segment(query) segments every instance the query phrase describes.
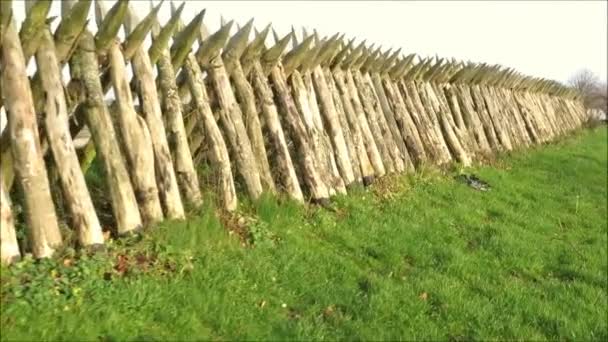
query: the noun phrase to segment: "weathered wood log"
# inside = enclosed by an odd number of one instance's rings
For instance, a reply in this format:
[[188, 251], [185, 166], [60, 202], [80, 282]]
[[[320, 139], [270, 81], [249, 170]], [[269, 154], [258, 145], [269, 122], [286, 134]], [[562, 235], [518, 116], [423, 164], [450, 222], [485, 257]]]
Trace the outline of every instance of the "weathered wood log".
[[102, 87], [98, 75], [97, 58], [94, 52], [94, 45], [92, 33], [86, 31], [82, 35], [78, 46], [74, 54], [73, 63], [76, 67], [71, 70], [73, 80], [82, 84], [85, 94], [83, 105], [84, 116], [97, 152], [102, 162], [110, 199], [117, 226], [117, 230], [120, 235], [129, 233], [141, 229], [142, 221], [136, 199], [120, 149], [114, 127], [107, 107], [103, 99]]
[[427, 160], [427, 158], [424, 145], [421, 139], [419, 132], [406, 108], [406, 105], [396, 84], [388, 77], [384, 76], [382, 80], [388, 102], [392, 104], [395, 115], [395, 119], [401, 132], [410, 156], [417, 167], [423, 165]]
[[389, 150], [388, 142], [383, 135], [377, 119], [375, 109], [373, 105], [373, 101], [368, 87], [364, 84], [361, 74], [359, 70], [352, 70], [353, 82], [354, 87], [357, 89], [364, 113], [365, 113], [365, 118], [372, 134], [376, 145], [382, 157], [383, 164], [386, 172], [388, 173], [392, 173], [396, 171], [395, 162]]
[[184, 68], [192, 97], [197, 109], [196, 113], [205, 130], [204, 137], [210, 149], [211, 166], [216, 171], [221, 204], [224, 209], [228, 211], [234, 211], [237, 207], [237, 199], [228, 151], [221, 133], [218, 127], [210, 107], [208, 97], [203, 83], [202, 73], [198, 64], [191, 52], [185, 59]]
[[330, 190], [330, 195], [337, 193], [346, 194], [346, 186], [343, 179], [340, 175], [336, 160], [334, 149], [331, 140], [327, 131], [325, 128], [321, 114], [319, 102], [316, 95], [314, 84], [310, 70], [308, 70], [301, 76], [306, 90], [304, 95], [307, 95], [309, 107], [312, 115], [312, 123], [319, 138], [320, 147], [322, 152], [317, 159], [320, 163], [325, 163], [328, 170], [331, 176], [331, 183], [327, 183]]
[[339, 68], [335, 68], [332, 73], [335, 83], [343, 104], [345, 117], [351, 133], [356, 153], [356, 157], [358, 158], [361, 171], [362, 180], [365, 185], [370, 185], [374, 180], [374, 171], [364, 140], [362, 130], [359, 124], [358, 115], [355, 109], [354, 102], [345, 79], [344, 71]]
[[319, 102], [322, 116], [326, 124], [327, 128], [332, 144], [339, 172], [347, 187], [355, 182], [355, 178], [348, 148], [347, 148], [343, 130], [336, 108], [336, 106], [323, 71], [319, 65], [313, 69], [312, 76], [313, 82]]
[[232, 79], [235, 90], [235, 94], [244, 116], [247, 132], [255, 158], [254, 157], [260, 175], [260, 179], [265, 189], [271, 192], [275, 192], [275, 185], [271, 174], [261, 126], [255, 102], [255, 95], [252, 88], [245, 75], [241, 65], [240, 58], [246, 47], [247, 40], [253, 24], [253, 20], [250, 20], [228, 43], [222, 55]]
[[365, 115], [365, 113], [358, 91], [355, 85], [354, 79], [351, 71], [348, 69], [344, 71], [346, 87], [347, 87], [353, 106], [356, 116], [357, 121], [360, 127], [365, 147], [376, 177], [380, 177], [385, 176], [386, 172], [380, 151], [377, 145], [369, 124]]
[[57, 218], [49, 189], [49, 184], [41, 150], [32, 96], [27, 76], [25, 62], [19, 39], [13, 23], [6, 25], [2, 45], [2, 78], [5, 103], [11, 140], [11, 151], [17, 178], [23, 190], [25, 207], [27, 211], [26, 218], [32, 253], [36, 258], [50, 257], [56, 248], [62, 245], [62, 240], [58, 225]]
[[461, 163], [466, 166], [470, 166], [474, 157], [474, 153], [475, 149], [470, 141], [466, 130], [461, 130], [455, 122], [453, 112], [450, 107], [439, 84], [429, 82], [426, 85], [427, 90], [431, 98], [437, 105], [438, 113], [443, 114], [445, 122], [448, 126], [443, 130], [447, 131], [451, 131], [457, 141], [456, 148], [460, 147], [462, 150], [460, 160]]
[[[177, 181], [185, 200], [192, 205], [197, 206], [202, 203], [202, 198], [197, 174], [193, 163], [191, 151], [188, 144], [187, 137], [182, 111], [182, 105], [177, 92], [177, 86], [175, 82], [175, 73], [171, 61], [169, 51], [166, 45], [164, 46], [157, 45], [154, 49], [150, 48], [149, 52], [152, 58], [154, 56], [157, 64], [159, 87], [163, 97], [162, 108], [166, 118], [166, 124], [168, 145], [170, 149]], [[156, 42], [163, 37], [158, 37], [162, 32], [156, 20], [153, 27], [153, 34]]]
[[213, 67], [207, 70], [209, 76], [217, 97], [220, 108], [219, 116], [223, 131], [228, 141], [236, 160], [237, 169], [245, 184], [248, 192], [252, 199], [257, 199], [263, 192], [259, 173], [249, 138], [243, 120], [243, 115], [237, 102], [231, 87], [228, 76], [220, 56], [210, 59]]
[[318, 163], [308, 141], [305, 128], [297, 112], [297, 109], [289, 91], [282, 66], [279, 64], [272, 67], [270, 74], [270, 78], [273, 83], [276, 93], [277, 105], [285, 120], [290, 130], [292, 138], [299, 155], [299, 161], [303, 178], [308, 188], [312, 201], [324, 205], [329, 203], [329, 190], [327, 186], [323, 181], [318, 171]]
[[26, 8], [26, 14], [19, 33], [19, 37], [22, 44], [23, 53], [26, 65], [30, 58], [36, 51], [40, 43], [41, 35], [46, 28], [46, 23], [51, 4], [51, 1], [45, 0], [39, 0], [35, 1], [29, 0], [25, 2]]
[[[137, 79], [139, 102], [142, 108], [142, 113], [149, 129], [152, 142], [152, 149], [154, 153], [154, 161], [156, 180], [160, 197], [164, 206], [166, 216], [170, 219], [182, 219], [185, 217], [184, 210], [180, 195], [168, 145], [167, 136], [162, 117], [160, 102], [157, 91], [152, 67], [148, 55], [141, 46], [135, 49], [135, 54], [131, 63], [134, 76]], [[126, 32], [131, 32], [135, 26], [139, 23], [139, 19], [135, 16], [133, 10], [131, 10], [125, 23]]]
[[260, 175], [260, 179], [265, 189], [271, 192], [275, 192], [275, 186], [268, 161], [268, 155], [266, 150], [261, 126], [255, 104], [255, 96], [252, 88], [246, 78], [239, 62], [236, 62], [232, 71], [232, 78], [238, 99], [245, 118], [246, 127], [253, 151], [255, 155], [255, 159]]
[[335, 105], [338, 121], [342, 130], [346, 147], [347, 147], [348, 155], [352, 166], [355, 183], [359, 184], [363, 184], [363, 178], [361, 170], [361, 165], [359, 160], [358, 151], [350, 129], [350, 127], [346, 118], [346, 110], [332, 74], [329, 68], [323, 67], [323, 70], [327, 84]]
[[2, 265], [9, 265], [19, 260], [21, 256], [16, 234], [14, 222], [14, 218], [11, 207], [10, 199], [4, 189], [3, 181], [0, 179], [0, 261]]
[[452, 114], [453, 122], [461, 137], [463, 145], [465, 145], [468, 152], [474, 158], [480, 149], [480, 148], [470, 130], [465, 123], [465, 120], [457, 97], [451, 84], [442, 84], [436, 89], [438, 94], [444, 99]]
[[485, 87], [478, 85], [473, 85], [473, 91], [479, 93], [480, 98], [482, 99], [485, 104], [489, 117], [494, 127], [497, 136], [500, 143], [507, 151], [511, 151], [513, 148], [511, 142], [508, 135], [507, 128], [504, 124], [499, 110], [496, 106], [494, 101], [485, 91]]
[[488, 157], [493, 154], [493, 152], [485, 132], [483, 125], [479, 116], [474, 107], [474, 101], [471, 96], [471, 92], [466, 85], [458, 84], [446, 91], [452, 96], [452, 89], [454, 89], [454, 96], [457, 100], [462, 113], [464, 123], [469, 130], [478, 147], [477, 153]]
[[372, 115], [380, 129], [387, 146], [389, 154], [390, 154], [395, 166], [395, 172], [400, 173], [412, 167], [412, 163], [408, 153], [404, 153], [399, 148], [396, 141], [400, 138], [394, 137], [387, 121], [385, 117], [384, 112], [381, 106], [379, 98], [374, 87], [369, 73], [362, 74], [362, 84], [369, 99], [372, 111]]
[[[65, 1], [62, 5], [62, 12], [63, 18], [59, 24], [54, 35], [56, 48], [56, 54], [57, 58], [63, 65], [69, 58], [78, 39], [79, 35], [82, 31], [91, 5], [91, 0], [80, 0], [71, 6], [72, 1]], [[14, 174], [12, 168], [8, 166], [13, 164], [12, 157], [10, 150], [10, 139], [3, 138], [8, 136], [8, 129], [3, 135], [2, 143], [0, 146], [1, 158], [5, 166], [2, 170], [6, 188], [9, 192], [12, 186]], [[40, 80], [40, 74], [36, 72], [30, 83], [30, 87], [37, 114], [44, 105], [44, 98]], [[2, 5], [3, 13], [11, 13], [11, 1], [1, 1]], [[41, 144], [43, 155], [46, 151], [46, 140], [42, 137]], [[7, 20], [13, 15], [6, 15]]]
[[424, 134], [427, 138], [422, 140], [427, 142], [428, 151], [432, 151], [433, 160], [436, 164], [441, 165], [447, 163], [451, 160], [451, 156], [437, 125], [432, 121], [421, 99], [420, 94], [415, 83], [411, 81], [401, 83], [401, 90], [408, 106], [410, 107], [410, 113], [420, 132]]
[[[333, 192], [346, 193], [345, 185], [336, 168], [335, 173], [332, 163], [335, 165], [334, 155], [329, 138], [323, 135], [323, 127], [316, 124], [309, 92], [299, 71], [295, 69], [289, 78], [293, 94], [294, 102], [301, 116], [302, 122], [307, 132], [311, 146], [319, 161], [319, 173], [330, 189], [330, 196]], [[315, 101], [314, 106], [317, 106]], [[318, 107], [316, 109], [318, 113]]]
[[148, 142], [149, 133], [145, 120], [135, 112], [132, 97], [126, 77], [125, 62], [118, 43], [114, 42], [110, 47], [109, 52], [110, 72], [116, 100], [115, 104], [116, 114], [115, 120], [120, 132], [124, 155], [130, 172], [131, 179], [144, 222], [149, 225], [162, 221], [163, 217], [156, 180], [154, 162], [154, 156], [152, 144]]
[[47, 28], [40, 38], [40, 44], [36, 56], [37, 65], [41, 76], [42, 86], [45, 91], [46, 99], [44, 123], [53, 156], [54, 162], [61, 171], [59, 175], [64, 201], [69, 210], [71, 225], [77, 232], [79, 244], [83, 246], [91, 246], [102, 245], [104, 241], [101, 226], [87, 188], [84, 177], [80, 170], [80, 167], [68, 126], [67, 106], [65, 102], [65, 96], [58, 62], [55, 56], [55, 46], [50, 32]]
[[485, 133], [489, 143], [493, 151], [497, 152], [502, 150], [503, 148], [499, 141], [497, 133], [488, 113], [484, 102], [478, 91], [473, 86], [469, 86], [468, 89], [472, 97], [475, 111], [478, 114], [484, 128]]
[[[405, 138], [403, 137], [396, 120], [395, 115], [387, 98], [380, 76], [376, 72], [366, 75], [366, 79], [368, 76], [374, 89], [378, 100], [380, 112], [382, 114], [393, 137], [393, 140], [398, 148], [402, 156], [409, 155], [405, 142]], [[405, 160], [405, 157], [401, 158]]]
[[464, 166], [469, 166], [471, 162], [470, 158], [460, 142], [459, 138], [455, 132], [447, 117], [448, 115], [447, 111], [441, 105], [438, 100], [430, 83], [426, 82], [418, 84], [418, 88], [421, 93], [421, 97], [426, 105], [427, 111], [432, 117], [433, 121], [437, 120], [440, 128], [440, 131], [453, 157]]
[[283, 191], [287, 193], [289, 197], [297, 201], [303, 201], [303, 195], [288, 148], [284, 132], [280, 122], [277, 109], [273, 100], [273, 93], [259, 61], [251, 61], [251, 76], [254, 90], [260, 104], [262, 113], [264, 117], [270, 142], [271, 148], [274, 157], [276, 174], [280, 185]]

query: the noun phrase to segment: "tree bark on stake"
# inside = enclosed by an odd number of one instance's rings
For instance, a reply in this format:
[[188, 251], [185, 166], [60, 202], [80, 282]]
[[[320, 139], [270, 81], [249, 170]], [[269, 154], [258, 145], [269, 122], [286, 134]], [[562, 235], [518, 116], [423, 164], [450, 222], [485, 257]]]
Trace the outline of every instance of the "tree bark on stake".
[[527, 139], [529, 142], [529, 144], [535, 144], [540, 142], [540, 140], [536, 126], [533, 124], [529, 117], [529, 113], [527, 113], [527, 109], [525, 107], [521, 106], [516, 97], [514, 92], [510, 89], [504, 91], [506, 91], [515, 110], [518, 114], [522, 126], [524, 131], [527, 135]]
[[410, 155], [417, 166], [424, 164], [427, 160], [424, 144], [422, 141], [420, 134], [406, 107], [406, 105], [396, 84], [389, 78], [385, 76], [383, 82], [387, 98], [390, 103], [393, 103], [395, 115], [395, 118], [401, 130], [405, 136], [405, 142]]
[[309, 70], [302, 75], [302, 80], [305, 87], [309, 105], [312, 115], [312, 122], [315, 128], [315, 130], [319, 135], [322, 152], [322, 156], [320, 162], [325, 162], [331, 175], [335, 181], [334, 184], [334, 189], [330, 189], [330, 195], [332, 191], [343, 194], [346, 193], [346, 186], [339, 172], [333, 147], [329, 136], [325, 129], [321, 115], [320, 107], [318, 99], [316, 95], [312, 77], [312, 73]]
[[247, 81], [240, 64], [237, 62], [232, 72], [232, 77], [237, 95], [240, 99], [241, 107], [245, 116], [247, 130], [255, 156], [256, 163], [260, 172], [260, 178], [264, 188], [271, 192], [276, 192], [274, 181], [270, 170], [270, 166], [268, 162], [268, 155], [265, 146], [261, 126], [255, 104], [255, 96], [252, 87]]
[[198, 64], [193, 55], [191, 53], [187, 55], [183, 69], [186, 73], [186, 77], [194, 103], [196, 103], [198, 119], [202, 124], [205, 130], [205, 139], [209, 145], [210, 149], [210, 158], [212, 163], [212, 167], [217, 168], [216, 171], [218, 178], [218, 185], [221, 198], [221, 203], [224, 209], [228, 211], [234, 211], [237, 207], [237, 198], [230, 162], [226, 145], [217, 124], [210, 107], [208, 97], [203, 83], [202, 73]]
[[378, 93], [376, 91], [369, 73], [367, 72], [362, 74], [364, 87], [366, 87], [367, 91], [376, 121], [379, 126], [388, 148], [394, 162], [396, 172], [400, 173], [408, 169], [414, 168], [406, 149], [405, 153], [398, 147], [397, 140], [403, 141], [400, 135], [397, 137], [393, 136], [393, 133], [387, 121], [383, 110], [381, 104]]
[[502, 150], [502, 147], [498, 139], [497, 134], [493, 125], [490, 118], [482, 98], [480, 98], [479, 93], [474, 89], [474, 85], [467, 86], [467, 87], [473, 100], [474, 107], [476, 114], [477, 112], [484, 128], [485, 133], [491, 148], [495, 153]]
[[355, 179], [355, 182], [362, 184], [363, 182], [363, 177], [361, 169], [361, 164], [356, 144], [346, 117], [346, 110], [336, 83], [331, 72], [328, 68], [324, 67], [323, 70], [327, 84], [335, 104], [337, 116], [344, 135], [345, 142], [350, 159]]
[[154, 156], [147, 126], [144, 120], [135, 112], [132, 97], [126, 77], [125, 62], [118, 43], [114, 42], [110, 45], [109, 54], [111, 69], [111, 77], [116, 100], [116, 119], [121, 135], [125, 157], [130, 170], [131, 179], [135, 189], [136, 197], [140, 206], [142, 217], [146, 224], [153, 224], [163, 220], [163, 214], [160, 202], [156, 180], [154, 164]]
[[344, 71], [339, 68], [335, 68], [333, 71], [333, 77], [335, 81], [337, 89], [341, 97], [344, 106], [345, 116], [348, 125], [349, 125], [357, 155], [360, 164], [362, 179], [365, 186], [370, 185], [374, 180], [374, 173], [375, 171], [370, 160], [367, 149], [365, 144], [361, 127], [360, 127], [356, 112], [350, 92], [346, 84]]
[[441, 152], [443, 163], [446, 163], [454, 159], [452, 153], [448, 147], [448, 143], [442, 131], [440, 122], [439, 121], [439, 117], [436, 113], [434, 108], [428, 96], [428, 94], [425, 90], [424, 83], [420, 81], [412, 82], [413, 89], [415, 89], [414, 98], [419, 101], [419, 105], [423, 108], [422, 115], [425, 115], [434, 134], [435, 139]]
[[[481, 120], [477, 112], [474, 107], [474, 101], [468, 88], [468, 86], [462, 84], [454, 85], [454, 97], [458, 99], [459, 106], [462, 111], [464, 121], [474, 138], [481, 153], [487, 156], [492, 155], [493, 151], [487, 137]], [[448, 92], [452, 92], [449, 89]]]
[[502, 116], [489, 94], [487, 94], [485, 87], [481, 85], [474, 86], [474, 91], [479, 92], [480, 96], [484, 101], [487, 109], [487, 113], [488, 113], [493, 124], [499, 140], [501, 144], [507, 151], [511, 151], [513, 148], [507, 132], [508, 128], [505, 125], [502, 119]]
[[443, 95], [453, 115], [455, 125], [464, 137], [465, 141], [465, 145], [467, 145], [469, 153], [473, 156], [477, 154], [482, 149], [478, 143], [478, 141], [474, 134], [473, 130], [469, 128], [469, 127], [465, 121], [465, 114], [462, 113], [466, 110], [460, 107], [459, 100], [452, 84], [444, 84], [439, 91], [443, 91]]
[[[199, 206], [202, 202], [202, 198], [197, 174], [193, 163], [191, 151], [188, 144], [186, 130], [184, 126], [184, 121], [182, 113], [182, 104], [178, 96], [174, 70], [171, 64], [171, 59], [167, 45], [159, 48], [156, 62], [158, 73], [159, 87], [161, 91], [163, 99], [162, 103], [167, 125], [167, 134], [168, 146], [171, 152], [174, 167], [178, 185], [186, 201], [192, 205]], [[157, 21], [156, 21], [153, 28], [153, 35], [157, 38], [161, 31]], [[153, 50], [149, 50], [151, 55]]]
[[[301, 75], [298, 70], [294, 70], [289, 78], [292, 88], [294, 101], [298, 110], [301, 115], [303, 124], [307, 131], [312, 148], [317, 156], [319, 164], [319, 172], [324, 179], [330, 190], [330, 196], [332, 192], [346, 193], [345, 184], [340, 176], [336, 166], [334, 171], [335, 160], [334, 159], [333, 150], [330, 145], [329, 137], [324, 136], [322, 125], [320, 130], [319, 125], [315, 123], [315, 114], [311, 104], [311, 98]], [[319, 115], [318, 120], [320, 120], [320, 114], [316, 113]]]
[[368, 88], [364, 85], [361, 74], [359, 70], [353, 70], [351, 71], [353, 78], [353, 85], [357, 90], [367, 122], [377, 147], [382, 157], [383, 164], [386, 173], [392, 173], [396, 171], [395, 162], [389, 150], [388, 142], [383, 135], [377, 120], [376, 115], [369, 92]]
[[402, 81], [397, 81], [396, 85], [403, 100], [406, 110], [409, 114], [411, 120], [418, 131], [426, 152], [427, 158], [430, 162], [438, 163], [440, 156], [440, 152], [438, 152], [437, 148], [428, 120], [421, 114], [421, 110], [414, 101], [409, 89], [406, 87], [406, 83]]
[[225, 135], [236, 159], [237, 169], [244, 181], [248, 192], [252, 199], [258, 199], [263, 191], [260, 176], [251, 145], [243, 120], [243, 115], [234, 95], [222, 58], [218, 52], [219, 49], [212, 48], [218, 41], [222, 47], [229, 33], [231, 24], [224, 26], [215, 34], [204, 41], [196, 54], [198, 62], [205, 68], [208, 66], [207, 71], [211, 84], [217, 98], [220, 109], [219, 113], [220, 121]]
[[[385, 93], [380, 76], [375, 72], [367, 73], [366, 77], [369, 76], [369, 79], [374, 88], [380, 106], [381, 114], [383, 113], [384, 118], [391, 133], [394, 141], [402, 156], [409, 155], [405, 143], [405, 138], [403, 137], [396, 120], [395, 115]], [[405, 160], [406, 156], [401, 158]]]
[[253, 82], [253, 86], [262, 110], [271, 144], [275, 153], [274, 160], [275, 158], [279, 182], [284, 190], [293, 199], [301, 203], [304, 199], [300, 186], [287, 145], [284, 133], [279, 118], [277, 109], [274, 102], [271, 88], [261, 66], [260, 62], [256, 60], [252, 62], [251, 69], [251, 75]]
[[321, 67], [317, 65], [312, 72], [312, 77], [316, 92], [320, 105], [321, 112], [325, 119], [334, 151], [337, 165], [341, 176], [344, 182], [347, 187], [354, 183], [355, 179], [352, 166], [343, 131], [341, 126], [333, 99]]
[[444, 107], [440, 104], [440, 100], [436, 96], [430, 83], [426, 82], [420, 84], [420, 90], [425, 92], [426, 99], [430, 110], [438, 121], [445, 140], [451, 152], [455, 157], [455, 159], [466, 167], [471, 165], [471, 159], [463, 147], [458, 136], [448, 118], [449, 114]]
[[250, 140], [260, 178], [263, 188], [273, 193], [276, 191], [274, 181], [271, 174], [261, 126], [255, 101], [255, 96], [252, 88], [246, 77], [239, 59], [242, 55], [246, 47], [247, 42], [254, 20], [250, 20], [247, 24], [236, 33], [230, 40], [224, 50], [222, 56], [227, 70], [231, 77], [237, 99], [244, 117], [248, 136]]
[[355, 85], [351, 70], [348, 69], [344, 71], [346, 86], [353, 104], [353, 108], [355, 112], [357, 121], [360, 127], [365, 147], [376, 177], [380, 177], [385, 176], [386, 172], [379, 148], [376, 143], [375, 139], [369, 124], [365, 116], [365, 112], [357, 89]]
[[464, 125], [461, 112], [457, 102], [455, 104], [450, 102], [446, 96], [444, 90], [445, 84], [439, 84], [431, 81], [431, 85], [435, 96], [439, 100], [441, 109], [447, 114], [447, 119], [452, 129], [456, 135], [462, 147], [470, 158], [473, 159], [477, 148], [473, 140], [470, 136], [468, 131]]
[[13, 213], [12, 213], [10, 200], [7, 193], [4, 190], [3, 180], [0, 180], [0, 253], [1, 251], [0, 259], [1, 265], [9, 265], [19, 260], [21, 256], [15, 230]]
[[[139, 100], [146, 123], [149, 130], [152, 143], [152, 150], [154, 154], [154, 160], [156, 180], [160, 197], [164, 206], [166, 216], [170, 219], [182, 219], [185, 217], [183, 205], [180, 195], [168, 145], [166, 131], [164, 126], [158, 94], [155, 83], [152, 66], [148, 55], [141, 46], [135, 50], [135, 54], [131, 63], [134, 75], [137, 79]], [[125, 24], [126, 31], [131, 32], [134, 27], [138, 24], [139, 20], [134, 14], [131, 8], [128, 20]]]
[[474, 148], [472, 147], [465, 130], [460, 130], [455, 122], [454, 117], [447, 100], [444, 95], [440, 85], [432, 82], [427, 82], [426, 85], [428, 91], [431, 98], [437, 105], [439, 111], [438, 114], [443, 115], [441, 119], [447, 125], [444, 131], [449, 131], [448, 134], [452, 134], [456, 140], [455, 147], [461, 149], [461, 163], [466, 166], [470, 166], [471, 165], [474, 152]]
[[[63, 17], [57, 28], [54, 36], [56, 47], [56, 54], [57, 58], [63, 65], [70, 55], [77, 42], [80, 33], [83, 29], [89, 9], [91, 4], [91, 0], [80, 0], [70, 7], [71, 1], [65, 1], [61, 4], [67, 9], [65, 10], [62, 7]], [[2, 170], [7, 191], [10, 191], [13, 183], [13, 168], [9, 166], [13, 164], [12, 156], [10, 152], [10, 139], [4, 139], [8, 133], [8, 129], [2, 136], [2, 144], [0, 144], [1, 158], [4, 166]], [[40, 73], [36, 71], [30, 83], [30, 88], [35, 109], [40, 109], [44, 104], [44, 98], [40, 80]], [[10, 1], [2, 1], [3, 11], [11, 13]], [[43, 136], [40, 143], [43, 156], [46, 152], [46, 140]], [[6, 9], [3, 8], [8, 5]]]
[[110, 201], [117, 224], [117, 231], [121, 235], [141, 229], [142, 221], [135, 196], [126, 167], [123, 160], [114, 127], [107, 107], [104, 102], [101, 83], [98, 76], [97, 57], [95, 53], [93, 37], [87, 30], [82, 36], [73, 58], [73, 64], [80, 72], [75, 74], [72, 69], [72, 80], [82, 83], [86, 96], [83, 106], [84, 114], [91, 136], [103, 165], [106, 182], [110, 196]]
[[410, 81], [405, 83], [403, 88], [406, 92], [407, 96], [411, 101], [412, 106], [416, 109], [414, 113], [417, 114], [418, 119], [420, 120], [428, 139], [431, 143], [432, 148], [435, 156], [434, 161], [439, 165], [447, 163], [452, 159], [446, 144], [441, 133], [433, 120], [424, 105], [419, 91], [415, 82]]
[[5, 103], [11, 140], [12, 159], [18, 180], [22, 187], [27, 211], [27, 227], [34, 257], [39, 258], [50, 257], [56, 248], [61, 246], [62, 240], [53, 203], [49, 189], [49, 184], [41, 150], [32, 96], [27, 76], [25, 63], [19, 39], [13, 23], [9, 22], [6, 26], [2, 43], [2, 78]]
[[[113, 38], [117, 33], [123, 20], [127, 13], [126, 1], [116, 2], [114, 8], [121, 9], [116, 11], [111, 11], [105, 16], [105, 7], [98, 2], [96, 8], [96, 19], [100, 28], [96, 35], [96, 48], [101, 57], [101, 78], [102, 91], [105, 95], [110, 89], [111, 85], [111, 79], [106, 56], [108, 46], [113, 42]], [[122, 45], [123, 56], [126, 62], [130, 61], [138, 48], [142, 45], [145, 38], [150, 30], [158, 12], [162, 4], [162, 1], [127, 35]], [[94, 142], [90, 139], [85, 148], [85, 152], [81, 159], [81, 168], [85, 174], [91, 163], [95, 157]], [[83, 127], [83, 119], [78, 115], [73, 115], [70, 125], [73, 137], [77, 135]], [[67, 86], [67, 90], [66, 94], [68, 98], [77, 97], [80, 90], [78, 86], [71, 81]], [[76, 114], [83, 112], [78, 107], [78, 101], [68, 101], [69, 107], [73, 107]], [[158, 45], [159, 42], [155, 41], [152, 45]], [[136, 78], [131, 80], [135, 82]]]
[[61, 171], [59, 176], [65, 202], [69, 208], [72, 226], [78, 233], [78, 240], [81, 246], [90, 246], [103, 245], [104, 241], [102, 230], [87, 188], [84, 177], [81, 172], [79, 163], [69, 130], [64, 91], [58, 62], [55, 56], [55, 48], [51, 34], [48, 29], [41, 36], [40, 46], [36, 54], [36, 59], [46, 97], [45, 113], [44, 122], [54, 161]]
[[323, 205], [329, 204], [329, 189], [318, 172], [318, 163], [311, 148], [306, 135], [306, 131], [297, 113], [297, 109], [289, 92], [284, 73], [281, 64], [279, 64], [272, 67], [270, 73], [270, 77], [273, 83], [279, 108], [281, 110], [290, 129], [293, 140], [300, 157], [301, 172], [309, 190], [313, 202]]

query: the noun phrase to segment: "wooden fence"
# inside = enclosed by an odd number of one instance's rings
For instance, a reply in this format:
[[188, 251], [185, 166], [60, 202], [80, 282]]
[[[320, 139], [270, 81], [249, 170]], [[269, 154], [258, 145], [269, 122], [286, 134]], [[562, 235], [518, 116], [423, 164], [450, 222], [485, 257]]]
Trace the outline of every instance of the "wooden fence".
[[[581, 126], [587, 118], [578, 93], [553, 81], [525, 76], [507, 67], [427, 57], [416, 62], [416, 56], [344, 40], [344, 36], [321, 37], [315, 32], [298, 41], [293, 31], [281, 38], [269, 26], [258, 32], [250, 21], [231, 34], [233, 22], [224, 23], [218, 31], [210, 34], [203, 23], [204, 10], [186, 25], [179, 19], [185, 5], [172, 9], [172, 18], [162, 26], [156, 18], [161, 2], [144, 18], [139, 18], [124, 0], [107, 9], [100, 0], [63, 1], [57, 28], [52, 33], [48, 16], [50, 1], [26, 1], [26, 17], [18, 31], [12, 16], [11, 1], [1, 1], [1, 104], [7, 112], [8, 124], [1, 137], [1, 262], [10, 264], [26, 251], [36, 258], [49, 257], [67, 241], [60, 227], [69, 225], [80, 247], [95, 248], [104, 245], [102, 226], [85, 175], [95, 157], [101, 165], [116, 232], [122, 236], [165, 219], [184, 219], [186, 206], [199, 206], [202, 185], [215, 192], [219, 207], [233, 212], [238, 206], [237, 188], [254, 200], [267, 191], [302, 202], [327, 204], [333, 195], [347, 193], [353, 184], [370, 185], [376, 178], [395, 173], [412, 172], [424, 165], [439, 165], [454, 162], [467, 166], [503, 151], [510, 151], [549, 141]], [[23, 206], [28, 250], [18, 245], [11, 198]], [[85, 130], [91, 138], [78, 152], [73, 139]], [[213, 182], [201, 184], [197, 172], [203, 166], [212, 173]], [[87, 30], [87, 16], [94, 9], [98, 32]], [[37, 73], [28, 78], [25, 65], [34, 57]], [[122, 26], [127, 36], [122, 43], [116, 36]], [[69, 64], [69, 81], [62, 78], [62, 69]], [[142, 44], [149, 34], [153, 39], [148, 49]], [[265, 45], [272, 30], [275, 45]], [[114, 95], [111, 103], [103, 100], [111, 90]], [[133, 78], [128, 79], [126, 68], [132, 68]]]

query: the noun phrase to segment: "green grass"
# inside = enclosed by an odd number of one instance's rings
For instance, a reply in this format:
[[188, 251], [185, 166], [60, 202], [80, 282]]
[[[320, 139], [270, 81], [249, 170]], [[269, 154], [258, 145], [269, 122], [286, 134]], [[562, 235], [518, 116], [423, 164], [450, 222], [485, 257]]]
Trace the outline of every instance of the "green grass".
[[[478, 192], [433, 170], [394, 179], [337, 199], [334, 210], [305, 207], [267, 197], [242, 209], [246, 216], [257, 218], [249, 223], [254, 245], [245, 248], [237, 236], [224, 229], [209, 206], [187, 222], [166, 223], [146, 234], [140, 242], [136, 238], [111, 243], [107, 256], [83, 257], [72, 265], [73, 253], [67, 250], [59, 260], [37, 263], [27, 260], [2, 273], [1, 340], [174, 340], [347, 339], [351, 340], [436, 339], [538, 339], [608, 340], [607, 225], [607, 131], [605, 126], [553, 144], [500, 159], [494, 166], [470, 169], [493, 186], [490, 192]], [[128, 254], [128, 261], [115, 259]], [[139, 253], [140, 265], [133, 261]]]

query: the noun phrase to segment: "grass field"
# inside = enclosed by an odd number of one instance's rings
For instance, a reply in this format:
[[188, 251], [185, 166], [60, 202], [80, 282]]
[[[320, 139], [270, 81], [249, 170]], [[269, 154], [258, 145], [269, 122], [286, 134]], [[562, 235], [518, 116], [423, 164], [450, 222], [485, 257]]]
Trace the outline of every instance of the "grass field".
[[370, 188], [336, 199], [333, 210], [304, 207], [267, 198], [241, 209], [250, 233], [243, 230], [243, 221], [224, 219], [231, 232], [225, 229], [209, 206], [187, 222], [165, 223], [144, 236], [111, 243], [106, 255], [76, 257], [69, 251], [55, 261], [34, 262], [27, 260], [2, 272], [1, 340], [53, 339], [74, 340], [229, 340], [340, 339], [359, 340], [430, 339], [475, 340], [498, 339], [538, 339], [608, 340], [607, 221], [607, 131], [605, 125], [551, 145], [501, 158], [492, 166], [469, 169], [492, 186], [490, 192], [479, 192], [453, 179], [454, 171], [444, 175], [432, 170], [383, 181]]

